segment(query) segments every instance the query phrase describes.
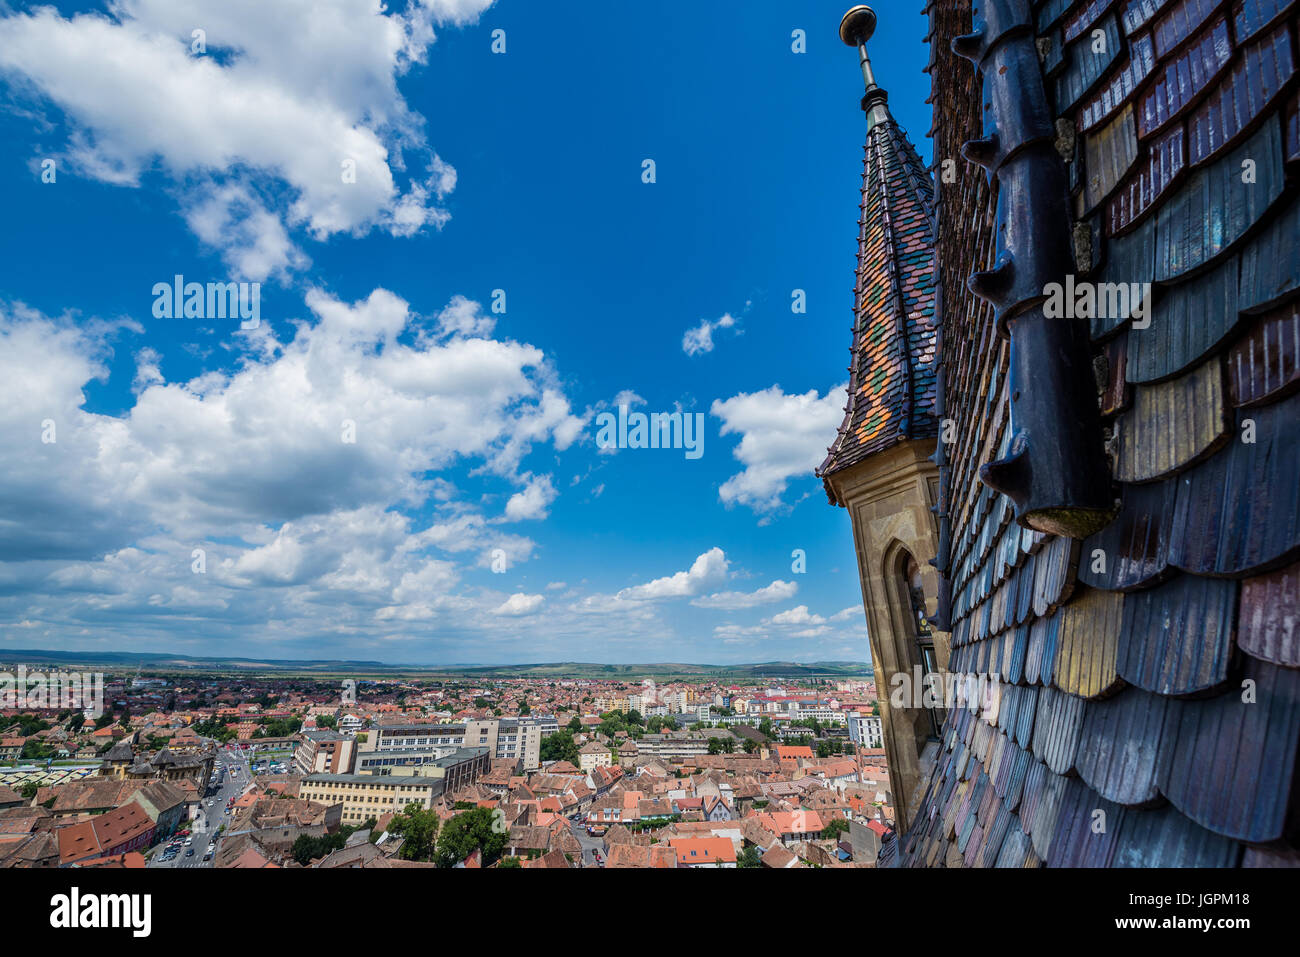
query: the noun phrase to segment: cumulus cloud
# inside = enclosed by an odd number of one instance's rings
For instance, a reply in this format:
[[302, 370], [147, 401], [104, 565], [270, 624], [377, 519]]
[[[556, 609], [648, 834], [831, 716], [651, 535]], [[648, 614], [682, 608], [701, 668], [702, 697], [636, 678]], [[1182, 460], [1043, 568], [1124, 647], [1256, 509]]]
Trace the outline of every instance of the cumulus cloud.
[[549, 475], [545, 475], [535, 478], [529, 478], [527, 486], [521, 491], [513, 495], [506, 504], [505, 517], [510, 521], [533, 520], [543, 519], [547, 517], [550, 504], [554, 501], [558, 494]]
[[[539, 517], [554, 493], [548, 478], [517, 477], [519, 459], [538, 443], [568, 446], [576, 422], [541, 351], [525, 344], [476, 339], [406, 345], [397, 339], [416, 320], [404, 301], [383, 289], [353, 304], [313, 291], [306, 299], [316, 321], [300, 323], [290, 340], [252, 351], [234, 372], [208, 372], [188, 382], [164, 382], [155, 352], [140, 352], [135, 404], [121, 417], [84, 412], [85, 386], [106, 374], [107, 345], [89, 325], [47, 317], [16, 306], [0, 310], [0, 434], [7, 446], [0, 517], [15, 526], [0, 545], [0, 558], [94, 557], [132, 542], [143, 529], [164, 529], [190, 536], [283, 524], [364, 504], [416, 506], [446, 498], [447, 484], [428, 475], [462, 462], [479, 462], [485, 471], [526, 487], [511, 511], [517, 516]], [[509, 544], [516, 555], [528, 551], [463, 514], [459, 545]], [[287, 569], [293, 547], [287, 539], [267, 568]], [[41, 442], [41, 423], [49, 421], [53, 441]], [[440, 531], [435, 525], [423, 533], [435, 545]]]
[[696, 558], [689, 569], [636, 586], [624, 589], [617, 593], [616, 598], [622, 601], [650, 601], [668, 598], [689, 597], [697, 594], [709, 585], [726, 579], [728, 562], [722, 549], [716, 546]]
[[[449, 215], [438, 203], [455, 184], [455, 170], [428, 146], [420, 117], [409, 110], [396, 82], [413, 64], [423, 62], [434, 39], [433, 25], [471, 23], [492, 0], [423, 0], [393, 12], [377, 1], [282, 0], [272, 5], [258, 0], [114, 0], [107, 12], [62, 17], [52, 6], [0, 18], [0, 69], [24, 93], [31, 93], [63, 110], [68, 139], [63, 159], [82, 174], [120, 185], [138, 184], [145, 173], [157, 169], [170, 177], [189, 225], [204, 242], [219, 248], [232, 268], [251, 279], [302, 266], [306, 259], [289, 238], [289, 229], [302, 229], [316, 240], [379, 229], [399, 236], [442, 225]], [[273, 208], [254, 193], [258, 185], [285, 199]], [[399, 182], [409, 154], [423, 173]]]
[[481, 338], [491, 336], [495, 326], [495, 321], [491, 316], [483, 315], [481, 304], [457, 294], [438, 315], [439, 330], [445, 335]]
[[840, 384], [819, 397], [817, 391], [787, 395], [777, 384], [760, 392], [739, 394], [712, 404], [711, 413], [722, 420], [721, 435], [739, 434], [742, 438], [732, 454], [743, 466], [742, 471], [728, 478], [719, 489], [720, 500], [726, 505], [743, 505], [762, 515], [790, 507], [782, 499], [792, 477], [812, 478], [815, 469], [823, 459], [842, 419], [847, 385]]
[[694, 599], [690, 604], [701, 607], [728, 610], [746, 609], [761, 605], [790, 599], [798, 592], [797, 583], [777, 580], [764, 587], [751, 592], [720, 592]]
[[544, 596], [539, 594], [532, 595], [521, 593], [515, 593], [493, 611], [495, 615], [509, 617], [522, 617], [536, 614], [541, 608], [545, 601]]
[[778, 625], [817, 625], [824, 624], [826, 619], [819, 615], [810, 613], [807, 605], [800, 605], [775, 615], [764, 623]]

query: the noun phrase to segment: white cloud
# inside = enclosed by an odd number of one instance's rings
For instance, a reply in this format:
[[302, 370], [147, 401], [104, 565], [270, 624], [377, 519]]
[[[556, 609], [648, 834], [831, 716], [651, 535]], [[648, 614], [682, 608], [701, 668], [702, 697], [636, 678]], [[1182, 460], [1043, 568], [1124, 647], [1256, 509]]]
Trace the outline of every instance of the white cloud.
[[480, 338], [491, 336], [495, 326], [495, 320], [490, 316], [484, 315], [480, 304], [457, 294], [438, 315], [439, 328], [444, 335]]
[[505, 517], [510, 521], [533, 520], [543, 519], [547, 517], [550, 504], [557, 498], [559, 492], [554, 488], [550, 474], [530, 479], [525, 489], [513, 495], [506, 504]]
[[813, 478], [815, 468], [821, 463], [842, 419], [846, 385], [835, 386], [820, 398], [815, 389], [803, 394], [788, 395], [775, 385], [761, 392], [741, 394], [712, 403], [711, 413], [722, 419], [721, 435], [737, 433], [742, 439], [732, 454], [745, 466], [742, 471], [730, 477], [719, 489], [720, 500], [726, 505], [742, 504], [759, 513], [771, 513], [786, 507], [782, 499], [791, 478]]
[[699, 326], [687, 330], [683, 336], [682, 343], [683, 350], [689, 357], [712, 351], [714, 347], [713, 334], [716, 330], [733, 328], [737, 323], [737, 319], [728, 312], [715, 321], [702, 320]]
[[710, 584], [724, 580], [727, 573], [728, 562], [722, 549], [715, 546], [696, 558], [688, 570], [619, 591], [615, 597], [621, 601], [641, 601], [693, 596]]
[[722, 592], [694, 599], [690, 604], [701, 607], [728, 610], [737, 610], [750, 608], [777, 601], [789, 600], [797, 593], [798, 587], [796, 583], [777, 580], [764, 587], [748, 593], [738, 592]]
[[[22, 527], [4, 536], [0, 556], [96, 555], [127, 544], [144, 528], [165, 528], [178, 535], [228, 534], [371, 504], [387, 507], [445, 500], [448, 484], [428, 475], [465, 461], [512, 482], [520, 459], [537, 444], [568, 445], [573, 419], [541, 351], [525, 344], [478, 339], [403, 345], [397, 338], [416, 321], [405, 302], [383, 289], [351, 305], [314, 291], [306, 298], [317, 322], [299, 324], [289, 341], [254, 342], [237, 372], [210, 372], [188, 382], [163, 382], [154, 355], [141, 352], [135, 405], [120, 418], [84, 412], [84, 385], [105, 373], [105, 341], [90, 324], [50, 319], [19, 307], [0, 310], [0, 437], [9, 449], [0, 481], [0, 518]], [[458, 546], [503, 546], [521, 558], [532, 544], [488, 531], [481, 519], [454, 513], [446, 521], [463, 523]], [[552, 493], [547, 478], [533, 480], [511, 510], [518, 515], [538, 515]], [[58, 441], [41, 443], [41, 422], [50, 421]], [[436, 545], [442, 520], [426, 531], [425, 543]], [[287, 542], [274, 567], [285, 569], [289, 559]], [[355, 443], [344, 440], [346, 423], [355, 428]]]
[[541, 608], [545, 601], [544, 596], [539, 594], [535, 595], [530, 595], [522, 593], [517, 593], [512, 595], [504, 602], [494, 610], [494, 615], [510, 617], [521, 617], [536, 614]]
[[819, 615], [810, 613], [807, 605], [800, 605], [775, 615], [765, 621], [766, 624], [781, 625], [820, 625], [825, 623], [826, 619]]
[[[65, 160], [82, 173], [115, 184], [136, 184], [147, 170], [160, 168], [173, 180], [189, 224], [204, 241], [221, 249], [230, 267], [253, 279], [301, 266], [305, 259], [289, 239], [287, 228], [302, 228], [318, 241], [339, 233], [362, 234], [376, 228], [401, 236], [444, 223], [449, 214], [436, 203], [455, 185], [455, 170], [427, 146], [420, 116], [411, 112], [397, 87], [397, 78], [424, 58], [434, 38], [432, 23], [466, 24], [490, 5], [490, 0], [425, 0], [393, 13], [376, 0], [278, 0], [272, 5], [259, 0], [115, 0], [106, 15], [91, 13], [65, 18], [49, 6], [0, 18], [0, 70], [63, 109], [69, 129]], [[428, 174], [401, 187], [393, 173], [404, 170], [408, 152]], [[274, 210], [252, 193], [257, 184], [286, 199]], [[206, 53], [192, 52], [195, 28], [206, 31]], [[356, 172], [349, 182], [345, 164]]]
[[829, 621], [838, 623], [846, 621], [863, 620], [865, 613], [863, 605], [859, 604], [844, 609], [830, 616]]

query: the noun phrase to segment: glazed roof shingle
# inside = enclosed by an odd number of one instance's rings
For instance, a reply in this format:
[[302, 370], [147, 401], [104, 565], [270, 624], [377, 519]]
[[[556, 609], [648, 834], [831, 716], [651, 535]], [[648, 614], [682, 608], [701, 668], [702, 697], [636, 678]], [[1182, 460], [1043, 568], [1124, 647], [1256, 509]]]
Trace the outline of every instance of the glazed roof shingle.
[[[1118, 515], [1082, 542], [1020, 528], [1009, 502], [980, 482], [979, 466], [1006, 452], [1011, 434], [1008, 344], [997, 336], [992, 307], [966, 289], [966, 277], [993, 265], [998, 182], [967, 163], [935, 199], [942, 403], [959, 439], [947, 447], [944, 498], [953, 524], [946, 572], [952, 596], [950, 670], [974, 676], [977, 695], [947, 712], [939, 756], [910, 830], [897, 841], [900, 866], [1266, 866], [1296, 861], [1297, 758], [1300, 746], [1300, 421], [1300, 206], [1295, 187], [1300, 137], [1295, 71], [1300, 5], [1291, 0], [1045, 0], [1029, 15], [1044, 57], [1033, 64], [1053, 102], [1058, 149], [1069, 172], [1077, 281], [1156, 284], [1148, 325], [1125, 315], [1093, 315], [1089, 330], [1098, 386]], [[979, 109], [998, 85], [948, 49], [983, 17], [959, 0], [929, 2], [935, 156], [960, 156], [962, 144], [991, 132]], [[1093, 29], [1107, 36], [1106, 56], [1089, 55]], [[1096, 809], [1106, 812], [1106, 829], [1090, 827]], [[1030, 192], [1004, 203], [1034, 203]]]
[[[903, 440], [937, 436], [938, 422], [935, 413], [936, 381], [936, 337], [933, 323], [934, 294], [931, 179], [911, 143], [888, 113], [882, 122], [870, 121], [864, 152], [850, 373], [845, 417], [817, 475], [827, 477]], [[829, 483], [826, 490], [834, 503]]]

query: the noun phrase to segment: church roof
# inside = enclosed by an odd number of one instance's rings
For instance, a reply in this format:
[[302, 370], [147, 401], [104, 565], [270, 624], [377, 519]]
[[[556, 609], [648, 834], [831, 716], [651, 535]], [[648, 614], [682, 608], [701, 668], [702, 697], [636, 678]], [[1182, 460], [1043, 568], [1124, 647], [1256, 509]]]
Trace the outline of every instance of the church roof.
[[[863, 164], [848, 392], [844, 419], [818, 473], [823, 479], [903, 440], [936, 436], [935, 401], [936, 339], [933, 323], [934, 303], [933, 240], [931, 225], [932, 181], [910, 140], [889, 112], [886, 92], [877, 86], [864, 62], [869, 87], [861, 103], [868, 119]], [[835, 501], [828, 481], [828, 495]]]
[[[1057, 0], [1029, 3], [929, 0], [935, 156], [970, 155], [939, 200], [937, 260], [941, 273], [941, 406], [956, 422], [956, 440], [939, 455], [947, 554], [940, 554], [940, 615], [951, 628], [950, 672], [976, 676], [980, 700], [948, 712], [934, 771], [897, 856], [903, 866], [1262, 866], [1299, 863], [1300, 644], [1294, 624], [1300, 605], [1300, 243], [1300, 203], [1285, 177], [1300, 164], [1300, 103], [1294, 90], [1298, 4], [1284, 0]], [[1026, 208], [1057, 201], [1041, 191], [1049, 174], [1008, 189], [1040, 119], [1046, 128], [1035, 163], [1057, 162], [1068, 194], [1064, 230], [1076, 282], [1156, 284], [1150, 313], [1082, 316], [1082, 363], [1097, 379], [1086, 400], [1055, 394], [1045, 377], [1016, 379], [1017, 328], [1006, 338], [999, 319], [1013, 316], [1011, 286], [967, 278], [1014, 258], [1009, 285], [1036, 263], [1004, 225], [1025, 223]], [[981, 477], [981, 466], [1011, 451], [1021, 404], [1060, 400], [1083, 420], [1098, 413], [1108, 441], [1101, 458], [1118, 509], [1108, 525], [1074, 538], [1026, 526], [1014, 503]], [[1072, 441], [1062, 430], [1029, 438], [1031, 448]], [[1042, 104], [1041, 118], [1014, 114], [1025, 105]], [[1106, 37], [1105, 53], [1094, 52], [1096, 30]]]

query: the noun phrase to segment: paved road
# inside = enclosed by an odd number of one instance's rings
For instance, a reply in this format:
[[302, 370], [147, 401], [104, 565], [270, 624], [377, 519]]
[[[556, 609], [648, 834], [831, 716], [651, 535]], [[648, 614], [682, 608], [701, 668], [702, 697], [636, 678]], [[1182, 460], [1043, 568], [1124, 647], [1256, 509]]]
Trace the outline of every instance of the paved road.
[[593, 851], [600, 851], [603, 859], [604, 855], [603, 838], [589, 835], [582, 823], [570, 821], [571, 831], [582, 847], [582, 866], [600, 866], [594, 855]]
[[237, 748], [221, 748], [217, 753], [213, 774], [213, 782], [221, 778], [221, 786], [210, 786], [208, 795], [203, 798], [195, 818], [191, 823], [193, 856], [187, 856], [184, 849], [170, 862], [161, 861], [161, 850], [157, 851], [149, 866], [157, 867], [186, 868], [213, 867], [213, 861], [203, 861], [209, 842], [223, 823], [228, 825], [231, 817], [225, 810], [227, 801], [238, 797], [248, 790], [252, 775], [246, 759]]

